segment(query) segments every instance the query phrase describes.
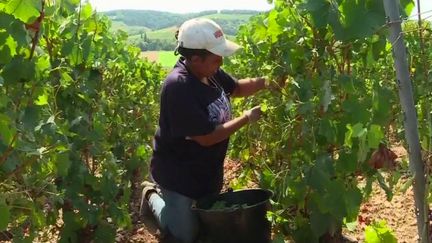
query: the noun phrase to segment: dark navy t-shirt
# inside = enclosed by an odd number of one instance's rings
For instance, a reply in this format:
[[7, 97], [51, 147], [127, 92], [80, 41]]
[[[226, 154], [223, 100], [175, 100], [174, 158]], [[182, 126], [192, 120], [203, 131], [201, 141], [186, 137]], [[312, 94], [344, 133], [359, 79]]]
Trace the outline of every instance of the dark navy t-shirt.
[[231, 120], [231, 108], [229, 98], [236, 86], [235, 80], [221, 69], [212, 77], [208, 78], [209, 85], [204, 84], [188, 71], [181, 57], [172, 71], [165, 80], [162, 89], [160, 110], [159, 127], [155, 135], [153, 155], [151, 161], [151, 173], [155, 181], [164, 188], [197, 199], [210, 194], [217, 193], [221, 190], [223, 181], [223, 162], [227, 151], [228, 139], [213, 145], [204, 147], [189, 138], [193, 136], [204, 135], [212, 133], [216, 126]]

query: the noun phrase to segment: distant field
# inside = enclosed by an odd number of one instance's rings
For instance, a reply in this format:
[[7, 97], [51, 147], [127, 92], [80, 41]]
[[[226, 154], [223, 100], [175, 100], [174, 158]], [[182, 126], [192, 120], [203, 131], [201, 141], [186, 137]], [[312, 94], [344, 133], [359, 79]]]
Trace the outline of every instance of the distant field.
[[142, 52], [141, 54], [143, 58], [146, 58], [151, 61], [156, 62], [162, 65], [163, 67], [170, 68], [174, 66], [178, 58], [178, 56], [175, 56], [173, 51], [145, 51], [147, 52]]
[[[158, 39], [162, 40], [175, 41], [175, 36], [174, 38], [175, 33], [178, 29], [178, 26], [173, 26], [157, 30], [152, 30], [148, 28], [141, 26], [126, 26], [123, 22], [113, 21], [112, 30], [121, 30], [125, 31], [129, 33], [129, 39], [133, 40], [141, 38], [141, 33], [145, 33], [149, 39]], [[201, 16], [201, 17], [213, 19], [213, 20], [217, 21], [218, 19], [223, 20], [241, 20], [246, 21], [254, 15], [250, 14], [242, 14], [234, 15], [230, 14], [216, 13], [218, 14], [213, 14]], [[232, 40], [235, 39], [235, 36], [227, 35], [227, 38]]]
[[127, 32], [128, 34], [132, 36], [134, 35], [138, 35], [141, 33], [152, 31], [149, 28], [141, 26], [129, 26], [123, 23], [124, 22], [112, 21], [112, 26], [111, 28], [114, 32], [120, 30]]
[[171, 27], [162, 29], [158, 30], [152, 31], [147, 32], [147, 37], [151, 39], [171, 40], [174, 41], [175, 39], [175, 32], [176, 32], [178, 28], [176, 27]]
[[209, 18], [214, 20], [217, 21], [217, 19], [234, 20], [250, 20], [248, 19], [254, 15], [250, 14], [235, 14], [237, 15], [229, 14], [218, 13], [216, 14], [206, 15], [202, 17], [207, 18]]
[[120, 30], [124, 31], [128, 33], [130, 38], [133, 39], [142, 38], [140, 34], [146, 33], [147, 37], [150, 39], [171, 40], [175, 41], [175, 32], [176, 32], [178, 28], [176, 27], [170, 27], [162, 29], [156, 30], [152, 30], [146, 27], [140, 26], [129, 26], [121, 22], [115, 21], [112, 22], [112, 28], [110, 28], [114, 31]]

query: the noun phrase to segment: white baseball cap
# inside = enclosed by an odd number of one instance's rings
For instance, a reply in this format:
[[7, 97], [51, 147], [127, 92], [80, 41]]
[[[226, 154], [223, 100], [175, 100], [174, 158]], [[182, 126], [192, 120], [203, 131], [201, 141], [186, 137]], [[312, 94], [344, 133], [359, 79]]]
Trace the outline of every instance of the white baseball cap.
[[185, 21], [179, 28], [178, 40], [178, 47], [181, 47], [191, 49], [203, 49], [207, 50], [212, 53], [224, 57], [229, 56], [236, 52], [240, 47], [239, 45], [231, 41], [226, 39], [222, 30], [220, 26], [212, 20], [203, 18], [196, 18], [189, 20]]

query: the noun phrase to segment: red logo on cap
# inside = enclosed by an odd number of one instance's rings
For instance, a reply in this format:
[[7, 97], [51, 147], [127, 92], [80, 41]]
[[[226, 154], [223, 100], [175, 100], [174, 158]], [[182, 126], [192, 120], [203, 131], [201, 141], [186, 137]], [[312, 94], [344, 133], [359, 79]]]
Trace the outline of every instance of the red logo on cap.
[[215, 38], [219, 38], [223, 36], [223, 32], [220, 30], [218, 30], [215, 32], [214, 33]]

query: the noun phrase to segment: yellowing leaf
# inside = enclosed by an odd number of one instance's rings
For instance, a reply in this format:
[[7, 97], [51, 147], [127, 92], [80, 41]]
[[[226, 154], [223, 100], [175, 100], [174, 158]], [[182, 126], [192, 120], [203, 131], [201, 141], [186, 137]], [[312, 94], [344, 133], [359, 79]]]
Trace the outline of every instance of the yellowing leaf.
[[261, 110], [262, 112], [266, 112], [268, 109], [268, 104], [267, 103], [263, 103], [262, 105], [261, 103]]
[[84, 20], [89, 19], [87, 18], [91, 17], [92, 13], [92, 8], [90, 4], [88, 3], [84, 5], [81, 10], [81, 15]]
[[45, 92], [44, 94], [40, 95], [36, 101], [35, 102], [36, 105], [41, 105], [39, 106], [46, 105], [48, 104], [48, 96]]

